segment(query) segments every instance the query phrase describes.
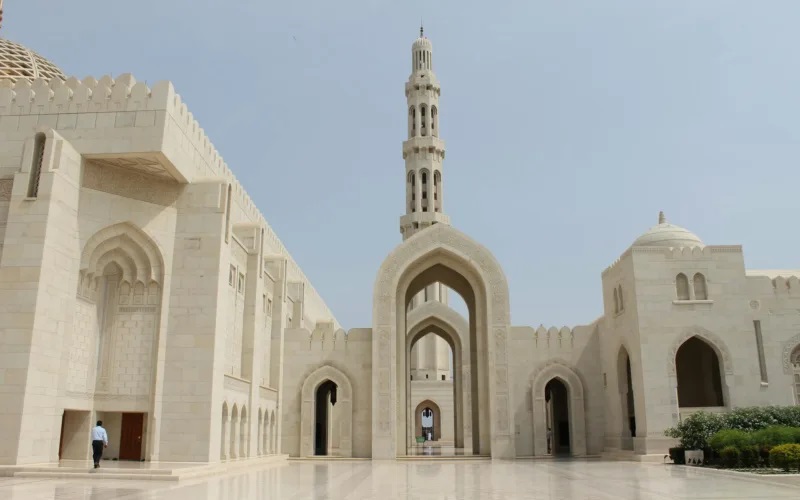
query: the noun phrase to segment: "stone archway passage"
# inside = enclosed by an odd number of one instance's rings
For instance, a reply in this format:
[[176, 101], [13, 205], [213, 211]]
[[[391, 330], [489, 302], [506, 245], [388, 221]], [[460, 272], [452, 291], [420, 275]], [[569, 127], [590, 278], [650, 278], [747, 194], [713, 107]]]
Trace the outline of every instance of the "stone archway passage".
[[697, 336], [693, 336], [684, 342], [677, 351], [675, 358], [678, 392], [679, 407], [683, 408], [702, 407], [720, 407], [724, 406], [720, 361], [714, 349], [705, 341]]
[[569, 452], [574, 456], [585, 456], [587, 452], [586, 431], [586, 421], [583, 385], [578, 374], [568, 366], [561, 363], [549, 363], [537, 370], [531, 377], [531, 385], [533, 405], [534, 439], [534, 456], [543, 456], [548, 455], [547, 437], [547, 426], [546, 385], [556, 378], [567, 389], [569, 437], [570, 441]]
[[379, 270], [373, 296], [373, 346], [372, 459], [394, 459], [406, 445], [410, 426], [407, 406], [397, 403], [407, 397], [406, 314], [409, 297], [430, 283], [442, 283], [463, 297], [470, 311], [469, 332], [471, 344], [470, 357], [473, 419], [473, 450], [497, 458], [514, 458], [516, 454], [513, 431], [514, 427], [508, 371], [508, 331], [510, 320], [507, 282], [500, 266], [488, 250], [450, 226], [438, 223], [409, 238], [390, 253]]
[[[338, 448], [337, 456], [352, 457], [353, 395], [352, 386], [348, 377], [340, 370], [330, 365], [326, 365], [318, 368], [309, 375], [304, 382], [301, 391], [301, 419], [300, 430], [301, 456], [310, 457], [315, 455], [316, 412], [318, 389], [324, 384], [329, 382], [336, 385], [336, 408], [337, 416], [329, 424], [328, 428], [333, 432], [338, 443]], [[330, 441], [326, 434], [326, 442]]]
[[421, 436], [423, 431], [422, 414], [424, 410], [429, 410], [432, 412], [433, 424], [433, 432], [432, 441], [437, 441], [441, 439], [442, 425], [442, 416], [440, 407], [434, 402], [430, 400], [424, 400], [418, 404], [415, 410], [415, 436]]

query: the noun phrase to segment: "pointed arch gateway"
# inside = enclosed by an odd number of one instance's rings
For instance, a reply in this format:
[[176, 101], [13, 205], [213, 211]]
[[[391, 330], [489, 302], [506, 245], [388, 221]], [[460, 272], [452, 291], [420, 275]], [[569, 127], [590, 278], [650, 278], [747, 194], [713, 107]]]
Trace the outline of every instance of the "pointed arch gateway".
[[551, 382], [555, 381], [566, 389], [566, 409], [568, 417], [569, 453], [574, 456], [583, 456], [587, 454], [586, 421], [583, 384], [577, 373], [565, 363], [559, 362], [548, 362], [531, 375], [531, 383], [534, 417], [534, 456], [541, 456], [548, 455], [547, 421], [545, 417], [546, 405], [546, 389]]
[[326, 365], [318, 368], [309, 375], [304, 382], [301, 391], [301, 425], [300, 430], [301, 456], [307, 457], [316, 456], [315, 436], [317, 424], [316, 419], [318, 412], [317, 403], [318, 390], [324, 386], [334, 385], [336, 389], [336, 409], [339, 414], [339, 418], [332, 420], [340, 425], [335, 430], [338, 440], [338, 456], [347, 457], [352, 457], [353, 392], [350, 380], [342, 371], [330, 365]]
[[378, 273], [373, 295], [373, 330], [372, 459], [390, 459], [405, 454], [411, 418], [405, 404], [397, 404], [407, 398], [410, 385], [405, 375], [408, 362], [406, 354], [406, 306], [411, 297], [430, 283], [441, 283], [459, 293], [466, 302], [470, 314], [469, 327], [470, 345], [470, 377], [472, 396], [473, 452], [499, 458], [515, 458], [515, 449], [508, 372], [508, 331], [510, 318], [507, 280], [499, 264], [488, 250], [454, 228], [443, 224], [437, 224], [415, 234], [393, 250], [385, 260]]

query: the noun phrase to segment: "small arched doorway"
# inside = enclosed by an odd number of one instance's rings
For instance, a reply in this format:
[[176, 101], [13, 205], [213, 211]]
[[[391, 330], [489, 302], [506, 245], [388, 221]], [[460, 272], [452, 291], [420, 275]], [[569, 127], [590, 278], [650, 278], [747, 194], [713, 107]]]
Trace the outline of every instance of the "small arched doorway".
[[[325, 454], [346, 457], [353, 457], [353, 390], [349, 378], [340, 370], [330, 365], [324, 365], [313, 371], [304, 381], [301, 391], [300, 428], [300, 456], [308, 457], [316, 455], [318, 450], [317, 443], [326, 445]], [[278, 435], [277, 422], [273, 410], [270, 420], [273, 453], [278, 447]], [[318, 422], [326, 439], [317, 439]], [[335, 399], [335, 404], [330, 403], [332, 395]], [[335, 393], [331, 393], [335, 386]]]
[[617, 371], [620, 402], [621, 434], [621, 439], [620, 448], [628, 450], [633, 450], [633, 439], [636, 435], [635, 401], [632, 380], [631, 364], [630, 357], [626, 348], [621, 346], [618, 356]]
[[546, 415], [547, 422], [548, 454], [554, 455], [565, 454], [570, 454], [571, 450], [571, 446], [569, 404], [569, 393], [565, 384], [559, 378], [553, 378], [546, 384], [545, 389]]
[[436, 403], [430, 400], [425, 400], [418, 404], [415, 411], [415, 436], [423, 436], [430, 441], [437, 441], [441, 439], [442, 433], [442, 416], [440, 408]]
[[693, 336], [684, 342], [677, 351], [675, 361], [679, 408], [724, 407], [724, 400], [719, 357], [713, 348], [705, 341], [697, 336]]
[[314, 436], [314, 454], [320, 456], [325, 456], [329, 454], [330, 446], [330, 438], [334, 436], [332, 430], [333, 418], [332, 412], [337, 400], [337, 391], [338, 387], [334, 381], [327, 380], [319, 385], [315, 393], [315, 413]]

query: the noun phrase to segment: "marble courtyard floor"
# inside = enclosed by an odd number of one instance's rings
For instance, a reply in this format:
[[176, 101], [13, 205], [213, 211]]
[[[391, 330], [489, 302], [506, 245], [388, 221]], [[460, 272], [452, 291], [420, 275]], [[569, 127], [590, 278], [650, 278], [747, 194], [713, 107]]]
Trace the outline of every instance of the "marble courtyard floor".
[[224, 500], [275, 499], [285, 500], [404, 499], [424, 500], [577, 499], [585, 500], [630, 499], [654, 500], [667, 499], [765, 499], [800, 498], [800, 476], [783, 476], [784, 484], [761, 478], [741, 478], [702, 469], [668, 465], [594, 460], [522, 460], [514, 462], [440, 460], [426, 461], [371, 462], [367, 461], [295, 461], [237, 472], [233, 474], [180, 482], [125, 480], [35, 479], [7, 477], [0, 478], [0, 500], [109, 500], [113, 499], [142, 500]]

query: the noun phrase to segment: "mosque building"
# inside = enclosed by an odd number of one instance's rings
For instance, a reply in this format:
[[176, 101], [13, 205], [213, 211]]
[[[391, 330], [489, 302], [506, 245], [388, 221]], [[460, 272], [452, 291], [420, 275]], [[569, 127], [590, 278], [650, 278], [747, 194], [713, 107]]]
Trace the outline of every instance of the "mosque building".
[[[25, 46], [0, 38], [0, 451], [0, 466], [89, 459], [89, 431], [95, 420], [103, 419], [112, 441], [105, 455], [122, 460], [216, 463], [275, 455], [395, 458], [430, 451], [508, 459], [545, 455], [662, 457], [672, 442], [663, 431], [699, 409], [716, 412], [747, 405], [794, 405], [800, 401], [800, 270], [746, 270], [741, 245], [708, 245], [692, 232], [668, 222], [664, 215], [601, 273], [603, 314], [589, 325], [555, 328], [512, 325], [506, 274], [488, 249], [454, 227], [445, 211], [445, 131], [431, 41], [421, 31], [411, 48], [411, 69], [398, 119], [408, 121], [403, 144], [405, 206], [399, 221], [402, 240], [378, 268], [367, 327], [344, 330], [168, 81], [147, 85], [128, 74], [78, 80]], [[455, 293], [466, 303], [466, 315], [450, 306]]]

